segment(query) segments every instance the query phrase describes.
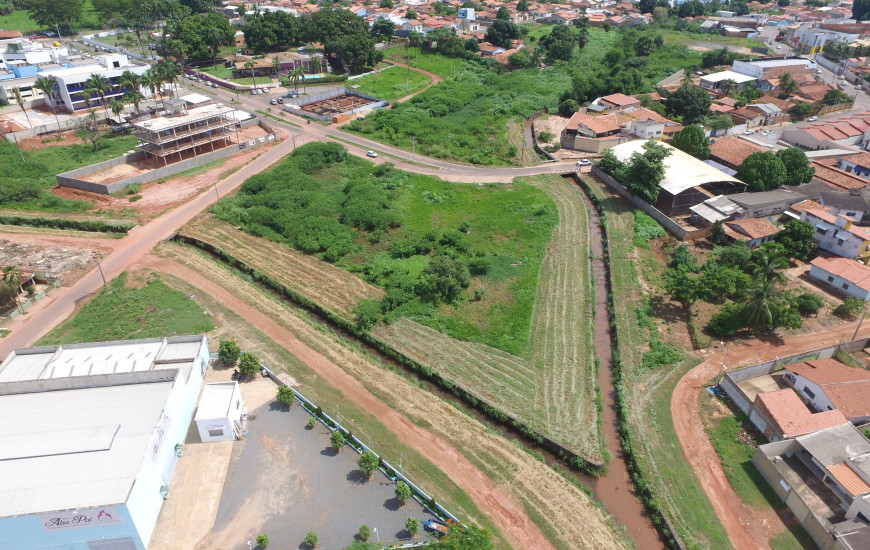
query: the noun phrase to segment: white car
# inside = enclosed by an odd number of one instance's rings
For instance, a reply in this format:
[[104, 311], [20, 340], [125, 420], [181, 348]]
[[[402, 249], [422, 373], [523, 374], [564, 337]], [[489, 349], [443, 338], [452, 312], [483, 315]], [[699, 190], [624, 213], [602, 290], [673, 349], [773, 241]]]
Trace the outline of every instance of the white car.
[[277, 99], [274, 99], [274, 98], [270, 100], [270, 104], [273, 105], [277, 105], [278, 103]]
[[813, 122], [819, 120], [819, 117], [817, 116], [812, 116], [807, 119], [808, 122]]
[[370, 150], [366, 152], [366, 155], [369, 157], [374, 158], [378, 157], [378, 153], [375, 152], [371, 150]]
[[771, 133], [771, 131], [769, 130], [764, 130], [760, 132], [763, 135], [767, 135]]
[[577, 167], [590, 166], [592, 163], [587, 159], [582, 159], [576, 162]]
[[755, 133], [755, 130], [753, 130], [749, 129], [751, 130], [746, 130], [744, 133], [744, 135], [751, 135]]
[[839, 75], [838, 78], [840, 80], [845, 80], [845, 75]]

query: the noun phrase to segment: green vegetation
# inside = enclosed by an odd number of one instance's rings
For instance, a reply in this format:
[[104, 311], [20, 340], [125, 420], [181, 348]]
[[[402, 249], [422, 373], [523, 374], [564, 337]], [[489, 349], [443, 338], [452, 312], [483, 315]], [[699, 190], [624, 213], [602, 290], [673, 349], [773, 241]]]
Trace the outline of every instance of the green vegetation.
[[818, 547], [809, 534], [799, 525], [794, 525], [774, 536], [768, 541], [772, 550], [814, 550]]
[[733, 488], [745, 503], [753, 507], [760, 507], [768, 505], [779, 507], [781, 501], [751, 462], [754, 452], [754, 447], [737, 440], [742, 428], [738, 419], [732, 416], [727, 416], [715, 422], [713, 426], [708, 430], [711, 440], [721, 460], [726, 475]]
[[344, 447], [345, 441], [344, 437], [338, 429], [332, 432], [330, 439], [330, 445], [334, 450], [339, 451]]
[[[221, 63], [215, 65], [199, 68], [197, 69], [199, 72], [206, 73], [221, 79], [229, 80], [233, 78], [233, 69], [230, 67], [226, 67]], [[250, 80], [250, 77], [247, 78]]]
[[834, 315], [846, 319], [853, 319], [857, 317], [857, 315], [865, 310], [865, 303], [857, 297], [850, 296], [845, 298], [842, 304], [838, 305], [833, 311]]
[[393, 102], [398, 99], [422, 89], [430, 83], [431, 79], [425, 75], [403, 67], [395, 67], [375, 74], [362, 77], [349, 82], [353, 85], [359, 85], [359, 91], [387, 101]]
[[403, 481], [399, 480], [397, 483], [395, 491], [396, 498], [403, 504], [411, 498], [412, 492], [409, 485]]
[[261, 534], [256, 537], [257, 548], [261, 550], [265, 550], [268, 548], [270, 541], [269, 537], [265, 534]]
[[283, 386], [283, 385], [278, 388], [276, 396], [276, 401], [283, 404], [288, 406], [292, 405], [295, 401], [295, 394], [293, 390], [288, 386]]
[[360, 456], [358, 463], [361, 471], [368, 477], [370, 477], [378, 467], [379, 463], [379, 458], [370, 450], [365, 450]]
[[40, 345], [66, 344], [70, 343], [133, 339], [195, 334], [211, 331], [214, 327], [212, 320], [195, 301], [185, 294], [169, 287], [157, 276], [145, 276], [129, 282], [126, 271], [116, 278], [73, 317], [57, 327], [40, 340]]
[[662, 226], [655, 220], [641, 211], [634, 211], [634, 234], [633, 241], [635, 246], [649, 250], [651, 241], [657, 238], [666, 236], [666, 232]]
[[241, 350], [237, 343], [233, 340], [221, 340], [219, 344], [219, 349], [218, 356], [221, 362], [225, 363], [234, 363], [240, 358]]
[[[445, 183], [433, 178], [400, 172], [388, 164], [373, 167], [369, 162], [347, 155], [341, 145], [313, 143], [298, 148], [277, 167], [248, 179], [237, 195], [222, 199], [214, 210], [217, 217], [254, 234], [313, 254], [357, 274], [388, 292], [379, 305], [366, 301], [359, 311], [368, 325], [385, 315], [389, 321], [404, 316], [463, 340], [485, 343], [518, 355], [527, 351], [538, 269], [557, 219], [554, 203], [542, 191], [519, 181], [508, 187], [491, 184], [479, 186]], [[480, 302], [471, 301], [475, 289], [485, 289]]]
[[[32, 13], [25, 9], [16, 8], [13, 12], [7, 15], [0, 15], [0, 28], [10, 30], [19, 30], [26, 36], [31, 33], [43, 30], [54, 30], [54, 28], [39, 23], [32, 17]], [[76, 31], [100, 29], [99, 19], [91, 0], [83, 0], [81, 10], [81, 15], [77, 18]], [[51, 5], [47, 0], [43, 0], [41, 3]], [[61, 24], [61, 29], [66, 28]]]
[[53, 146], [23, 151], [25, 162], [23, 164], [16, 145], [5, 140], [0, 140], [0, 166], [4, 167], [0, 177], [0, 206], [7, 209], [24, 210], [36, 210], [52, 212], [66, 212], [90, 209], [90, 204], [83, 201], [65, 200], [50, 194], [49, 189], [57, 185], [56, 174], [116, 157], [134, 148], [139, 140], [132, 136], [106, 137], [100, 141], [97, 151], [88, 143], [64, 146]]
[[306, 534], [304, 541], [305, 545], [306, 545], [312, 548], [316, 548], [319, 542], [319, 538], [316, 532], [311, 531]]
[[425, 70], [446, 78], [451, 76], [462, 67], [464, 61], [457, 59], [451, 58], [439, 53], [428, 52], [419, 47], [411, 47], [398, 46], [384, 50], [385, 58], [400, 62], [411, 66]]

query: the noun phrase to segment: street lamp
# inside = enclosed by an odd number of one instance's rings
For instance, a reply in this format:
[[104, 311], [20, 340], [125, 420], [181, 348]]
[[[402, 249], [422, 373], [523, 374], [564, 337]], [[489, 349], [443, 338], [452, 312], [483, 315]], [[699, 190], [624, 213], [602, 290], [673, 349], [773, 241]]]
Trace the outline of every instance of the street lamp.
[[380, 543], [378, 530], [375, 526], [372, 531], [376, 536], [377, 542]]

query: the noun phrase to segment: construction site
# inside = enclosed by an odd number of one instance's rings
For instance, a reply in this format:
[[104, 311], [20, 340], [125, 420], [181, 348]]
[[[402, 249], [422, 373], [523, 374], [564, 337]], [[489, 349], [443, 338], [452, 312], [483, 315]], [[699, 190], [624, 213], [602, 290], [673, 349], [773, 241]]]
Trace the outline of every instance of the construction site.
[[373, 97], [355, 90], [343, 89], [316, 96], [285, 101], [285, 110], [291, 113], [321, 121], [342, 122], [355, 116], [390, 105], [387, 101]]

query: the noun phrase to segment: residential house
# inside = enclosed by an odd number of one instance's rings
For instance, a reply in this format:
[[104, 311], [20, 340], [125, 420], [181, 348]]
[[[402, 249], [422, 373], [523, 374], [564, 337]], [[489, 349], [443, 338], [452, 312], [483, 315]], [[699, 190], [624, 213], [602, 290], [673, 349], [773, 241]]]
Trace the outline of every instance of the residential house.
[[749, 83], [757, 80], [755, 77], [733, 71], [727, 70], [705, 75], [700, 77], [700, 87], [713, 91], [720, 91], [723, 84], [727, 81], [733, 81], [737, 86], [737, 90], [742, 90]]
[[852, 117], [833, 120], [820, 121], [807, 126], [792, 125], [783, 129], [781, 140], [807, 150], [813, 150], [839, 148], [853, 146], [861, 147], [869, 125], [862, 119]]
[[745, 107], [745, 109], [758, 112], [763, 116], [763, 125], [768, 126], [782, 123], [788, 119], [788, 114], [775, 104], [771, 103], [753, 103]]
[[772, 190], [759, 192], [744, 192], [731, 195], [728, 198], [743, 208], [747, 211], [746, 217], [760, 218], [764, 217], [777, 216], [785, 212], [793, 205], [806, 199], [804, 195], [791, 189], [776, 189]]
[[858, 424], [870, 421], [870, 399], [866, 399], [870, 391], [870, 373], [867, 369], [850, 367], [832, 358], [828, 358], [784, 365], [785, 373], [783, 379], [800, 395], [806, 399], [811, 408], [817, 411], [838, 410], [852, 423]]
[[822, 210], [804, 210], [801, 214], [801, 220], [811, 223], [815, 229], [814, 234], [814, 239], [818, 247], [831, 253], [844, 258], [857, 260], [867, 265], [870, 259], [870, 233], [854, 225], [854, 219], [845, 216], [832, 214]]
[[619, 93], [601, 97], [595, 100], [596, 102], [607, 110], [620, 110], [632, 107], [640, 107], [641, 104], [639, 99]]
[[833, 166], [825, 162], [819, 161], [812, 161], [811, 166], [816, 170], [811, 184], [816, 182], [824, 184], [817, 194], [809, 194], [807, 195], [818, 199], [823, 191], [848, 191], [854, 189], [862, 189], [870, 186], [870, 181], [857, 175], [838, 168], [836, 164]]
[[870, 301], [870, 267], [853, 260], [844, 258], [825, 258], [819, 257], [812, 260], [809, 276], [814, 279], [832, 288], [849, 296], [853, 296], [865, 301]]
[[848, 422], [843, 413], [838, 410], [832, 410], [819, 412], [811, 411], [798, 395], [794, 389], [789, 388], [776, 391], [758, 393], [755, 398], [754, 405], [749, 414], [749, 419], [765, 437], [768, 441], [775, 441], [802, 436], [819, 430], [842, 425]]
[[734, 110], [729, 115], [736, 126], [737, 125], [745, 125], [747, 129], [755, 128], [764, 125], [765, 119], [765, 113], [755, 109], [750, 109], [748, 105]]
[[870, 153], [863, 153], [837, 159], [837, 168], [862, 178], [866, 180], [870, 180]]
[[745, 214], [746, 210], [735, 203], [724, 195], [720, 195], [693, 206], [689, 209], [693, 212], [693, 225], [704, 227], [712, 226], [715, 222], [722, 222], [741, 218]]
[[711, 140], [710, 150], [711, 152], [709, 160], [707, 162], [715, 167], [728, 173], [734, 175], [737, 169], [750, 154], [757, 152], [765, 152], [767, 149], [755, 143], [737, 136], [729, 136]]
[[801, 214], [804, 210], [825, 210], [825, 208], [822, 204], [810, 199], [808, 199], [791, 205], [786, 211], [785, 214], [791, 218], [796, 220], [800, 220]]
[[764, 243], [772, 241], [774, 235], [781, 230], [769, 220], [765, 218], [746, 218], [744, 219], [726, 222], [723, 225], [727, 237], [734, 241], [745, 241], [750, 248], [756, 248]]
[[631, 134], [636, 136], [641, 139], [661, 139], [664, 134], [664, 124], [660, 122], [648, 119], [643, 120], [632, 120], [629, 125], [628, 132]]
[[821, 104], [826, 95], [830, 90], [837, 89], [835, 86], [823, 83], [824, 82], [818, 82], [814, 84], [808, 84], [800, 86], [797, 90], [797, 97], [813, 105], [817, 106]]
[[862, 189], [852, 189], [847, 192], [828, 191], [821, 193], [820, 202], [829, 213], [836, 215], [841, 215], [854, 219], [859, 223], [870, 224], [870, 189], [864, 188]]
[[563, 148], [581, 151], [600, 153], [606, 149], [618, 144], [625, 139], [622, 135], [623, 129], [632, 120], [620, 113], [612, 113], [604, 115], [594, 116], [585, 113], [577, 112], [570, 119], [562, 133], [560, 143]]

